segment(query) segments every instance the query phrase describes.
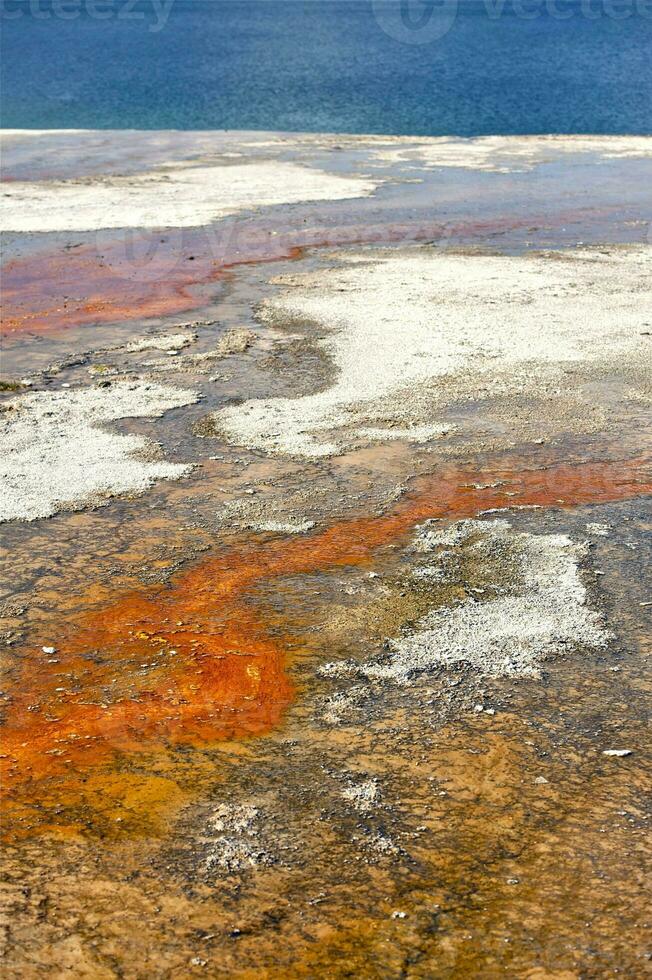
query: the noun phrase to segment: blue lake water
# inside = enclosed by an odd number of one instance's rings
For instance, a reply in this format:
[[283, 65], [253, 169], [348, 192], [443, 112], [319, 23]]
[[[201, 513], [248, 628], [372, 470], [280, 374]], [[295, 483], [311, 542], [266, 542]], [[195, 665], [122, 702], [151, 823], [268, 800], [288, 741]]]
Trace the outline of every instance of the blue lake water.
[[221, 128], [441, 135], [544, 133], [652, 133], [652, 2], [645, 0], [513, 0], [357, 2], [281, 0], [69, 0], [5, 0], [2, 21], [2, 126], [35, 128]]

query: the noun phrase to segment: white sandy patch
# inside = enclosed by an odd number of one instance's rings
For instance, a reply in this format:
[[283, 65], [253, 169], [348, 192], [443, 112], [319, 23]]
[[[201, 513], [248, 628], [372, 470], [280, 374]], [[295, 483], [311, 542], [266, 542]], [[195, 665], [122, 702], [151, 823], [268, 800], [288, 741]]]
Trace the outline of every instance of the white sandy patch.
[[166, 351], [179, 350], [189, 345], [192, 341], [196, 339], [196, 334], [183, 333], [163, 335], [139, 338], [129, 343], [124, 349], [128, 353], [134, 353], [149, 350], [161, 350]]
[[9, 138], [28, 138], [58, 135], [72, 135], [84, 133], [92, 133], [97, 131], [81, 129], [50, 129], [46, 130], [30, 129], [3, 129], [0, 130], [0, 141]]
[[611, 525], [597, 522], [591, 522], [586, 524], [586, 529], [589, 534], [600, 537], [608, 537], [611, 530]]
[[[317, 342], [332, 361], [337, 376], [329, 389], [298, 398], [253, 399], [215, 414], [215, 423], [231, 441], [268, 452], [309, 457], [332, 455], [361, 439], [381, 441], [398, 438], [424, 441], [442, 431], [434, 412], [444, 397], [433, 384], [458, 379], [462, 391], [508, 395], [516, 391], [535, 393], [545, 382], [547, 395], [554, 380], [562, 378], [562, 367], [632, 351], [643, 344], [641, 324], [652, 305], [649, 275], [652, 262], [652, 249], [644, 247], [604, 255], [597, 252], [556, 253], [546, 257], [481, 256], [444, 254], [418, 249], [385, 253], [340, 253], [341, 266], [324, 272], [278, 279], [286, 288], [262, 307], [261, 316], [272, 324], [287, 317], [316, 321], [330, 333]], [[424, 398], [417, 399], [417, 386], [429, 385], [424, 411]], [[330, 437], [322, 434], [343, 427], [347, 430]]]
[[[176, 358], [174, 367], [178, 370], [184, 370], [192, 372], [206, 373], [213, 361], [222, 359], [238, 353], [243, 353], [251, 347], [257, 339], [255, 334], [246, 328], [233, 328], [225, 332], [214, 348], [198, 353], [186, 353]], [[167, 350], [167, 356], [146, 361], [143, 366], [158, 371], [170, 371], [170, 354], [179, 352], [180, 347], [172, 343], [174, 335], [168, 338], [169, 343], [161, 349]], [[161, 345], [150, 343], [148, 347], [154, 348]], [[197, 338], [194, 334], [186, 343]], [[138, 350], [146, 349], [139, 345]]]
[[475, 170], [507, 173], [529, 171], [539, 165], [574, 154], [594, 154], [603, 159], [630, 158], [652, 158], [652, 137], [624, 136], [534, 136], [520, 137], [491, 136], [469, 139], [435, 139], [379, 151], [375, 155], [377, 159], [389, 164], [412, 163], [429, 168], [451, 167]]
[[0, 521], [44, 518], [63, 510], [73, 510], [107, 495], [144, 491], [159, 479], [177, 479], [190, 472], [190, 465], [147, 459], [144, 454], [155, 449], [154, 444], [141, 435], [114, 433], [99, 427], [116, 419], [136, 417], [158, 417], [168, 410], [197, 401], [195, 392], [174, 389], [156, 384], [124, 381], [107, 388], [35, 392], [13, 400], [13, 409], [0, 416], [0, 478], [2, 482], [0, 497]]
[[342, 790], [341, 795], [352, 807], [360, 812], [368, 812], [378, 805], [380, 798], [380, 789], [376, 779], [370, 778], [359, 783], [348, 786]]
[[515, 581], [508, 593], [483, 601], [468, 599], [453, 607], [438, 608], [419, 620], [407, 635], [389, 641], [389, 653], [381, 659], [364, 664], [349, 662], [332, 663], [321, 668], [324, 675], [339, 676], [349, 673], [369, 679], [408, 683], [414, 674], [444, 666], [467, 665], [484, 676], [537, 676], [543, 658], [580, 646], [604, 648], [610, 637], [598, 613], [587, 607], [587, 592], [580, 577], [578, 565], [586, 553], [586, 546], [574, 543], [564, 534], [539, 535], [514, 531], [507, 520], [498, 519], [491, 521], [463, 520], [444, 532], [434, 532], [425, 526], [417, 535], [418, 551], [433, 552], [447, 546], [469, 546], [469, 554], [476, 552], [478, 560], [499, 550], [510, 557], [513, 564]]
[[373, 442], [382, 442], [396, 440], [402, 440], [412, 442], [423, 442], [443, 433], [443, 428], [438, 425], [409, 425], [411, 426], [383, 427], [377, 426], [359, 427], [356, 431], [357, 437]]
[[288, 203], [346, 199], [367, 196], [375, 190], [378, 180], [336, 175], [290, 162], [270, 161], [222, 166], [182, 167], [127, 177], [107, 177], [65, 181], [11, 182], [3, 191], [2, 223], [5, 230], [17, 232], [89, 231], [113, 228], [150, 228], [199, 226], [241, 211]]
[[267, 520], [249, 524], [250, 529], [261, 532], [272, 532], [286, 534], [301, 534], [306, 533], [315, 527], [315, 522], [310, 520], [303, 520], [294, 522], [286, 521]]
[[214, 814], [208, 820], [202, 842], [209, 845], [205, 863], [206, 870], [211, 870], [217, 867], [229, 872], [236, 872], [262, 864], [270, 863], [271, 857], [260, 846], [260, 823], [263, 815], [258, 807], [250, 804], [233, 804], [225, 803], [216, 807]]

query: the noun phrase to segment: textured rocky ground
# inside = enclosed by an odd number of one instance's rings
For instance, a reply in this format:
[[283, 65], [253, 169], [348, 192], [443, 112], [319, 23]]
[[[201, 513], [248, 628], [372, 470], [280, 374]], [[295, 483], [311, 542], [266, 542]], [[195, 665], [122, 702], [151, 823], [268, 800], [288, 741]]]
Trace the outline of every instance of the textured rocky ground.
[[649, 597], [651, 140], [639, 138], [489, 138], [470, 141], [256, 133], [5, 133], [4, 371], [1, 394], [3, 708], [4, 968], [7, 976], [168, 977], [598, 977], [646, 972], [646, 830]]

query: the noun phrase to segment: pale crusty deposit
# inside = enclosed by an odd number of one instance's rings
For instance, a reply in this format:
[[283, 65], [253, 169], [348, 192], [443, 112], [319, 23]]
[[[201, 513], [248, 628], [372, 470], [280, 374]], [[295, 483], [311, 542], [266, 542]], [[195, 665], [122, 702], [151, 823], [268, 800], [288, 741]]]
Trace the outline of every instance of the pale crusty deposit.
[[19, 232], [90, 231], [113, 228], [144, 228], [200, 226], [241, 211], [288, 203], [345, 199], [366, 196], [375, 191], [378, 181], [348, 176], [340, 176], [286, 161], [268, 161], [224, 166], [181, 167], [126, 177], [107, 177], [65, 181], [12, 182], [5, 187], [3, 199], [3, 226], [5, 230]]
[[178, 479], [189, 472], [191, 465], [152, 459], [155, 445], [143, 436], [108, 431], [101, 426], [120, 418], [161, 416], [166, 411], [197, 401], [196, 393], [150, 383], [125, 381], [103, 388], [34, 392], [14, 400], [0, 418], [0, 477], [2, 484], [0, 495], [0, 520], [32, 520], [50, 516], [62, 510], [74, 510], [89, 502], [98, 503], [102, 497], [120, 493], [144, 491], [159, 479]]
[[187, 332], [182, 332], [175, 334], [170, 334], [139, 338], [129, 343], [125, 348], [126, 353], [136, 353], [149, 350], [176, 351], [188, 346], [195, 339], [195, 335]]
[[[581, 397], [563, 381], [564, 370], [590, 364], [593, 373], [616, 359], [621, 366], [627, 357], [640, 366], [649, 356], [649, 341], [642, 326], [652, 307], [650, 280], [652, 248], [635, 247], [606, 253], [598, 250], [521, 256], [463, 255], [416, 248], [397, 252], [338, 253], [338, 266], [322, 272], [279, 277], [280, 293], [265, 303], [260, 316], [271, 324], [300, 324], [310, 337], [311, 323], [318, 325], [320, 338], [314, 341], [332, 362], [334, 381], [325, 389], [303, 397], [252, 399], [216, 413], [215, 423], [231, 441], [273, 453], [312, 457], [332, 455], [357, 442], [402, 438], [422, 442], [442, 431], [440, 410], [455, 400], [481, 397], [544, 394], [550, 403], [545, 416], [555, 417], [555, 400], [568, 416], [567, 399]], [[582, 432], [582, 414], [573, 407], [576, 428]]]
[[539, 165], [573, 154], [592, 154], [605, 160], [619, 158], [652, 158], [652, 138], [636, 136], [488, 136], [469, 139], [438, 138], [416, 142], [411, 146], [397, 146], [390, 149], [379, 149], [376, 154], [377, 158], [388, 163], [412, 163], [429, 168], [455, 167], [464, 169], [505, 173], [528, 171]]
[[349, 662], [326, 665], [321, 672], [335, 676], [349, 673], [366, 678], [404, 683], [424, 671], [463, 664], [484, 676], [521, 675], [537, 676], [544, 657], [578, 647], [605, 647], [610, 637], [599, 614], [588, 607], [588, 596], [578, 568], [587, 548], [562, 534], [541, 535], [514, 531], [507, 520], [464, 520], [441, 532], [426, 525], [417, 531], [416, 546], [419, 552], [436, 556], [433, 563], [415, 568], [416, 579], [441, 583], [446, 575], [436, 555], [449, 559], [463, 552], [466, 559], [484, 564], [498, 563], [507, 579], [480, 591], [489, 598], [469, 597], [457, 605], [436, 608], [413, 625], [404, 635], [388, 642], [389, 652], [380, 659], [360, 664]]

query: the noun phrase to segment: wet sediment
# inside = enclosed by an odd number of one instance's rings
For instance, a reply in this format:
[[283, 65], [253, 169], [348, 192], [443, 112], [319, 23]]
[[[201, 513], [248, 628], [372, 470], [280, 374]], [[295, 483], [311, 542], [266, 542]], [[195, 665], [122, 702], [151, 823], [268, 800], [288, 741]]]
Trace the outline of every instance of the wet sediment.
[[[198, 390], [200, 400], [154, 420], [124, 419], [110, 426], [159, 442], [165, 457], [192, 466], [180, 481], [78, 498], [78, 512], [6, 526], [6, 568], [18, 583], [3, 592], [5, 654], [2, 721], [3, 823], [6, 857], [4, 960], [8, 975], [142, 976], [579, 977], [645, 973], [646, 794], [651, 776], [645, 737], [649, 636], [649, 496], [652, 483], [645, 371], [641, 360], [568, 366], [565, 383], [581, 408], [572, 420], [563, 380], [535, 390], [418, 403], [446, 434], [391, 440], [395, 407], [387, 403], [382, 442], [358, 435], [335, 454], [322, 459], [289, 457], [238, 444], [213, 421], [255, 399], [305, 398], [336, 383], [327, 322], [287, 318], [268, 324], [260, 307], [280, 292], [273, 280], [340, 268], [349, 253], [304, 252], [305, 247], [370, 244], [409, 251], [414, 240], [458, 255], [569, 247], [585, 262], [587, 242], [642, 244], [634, 180], [615, 204], [616, 169], [642, 163], [603, 161], [607, 177], [591, 208], [529, 207], [523, 190], [510, 211], [505, 193], [518, 185], [506, 149], [477, 185], [437, 162], [450, 202], [458, 180], [499, 202], [443, 223], [426, 198], [438, 179], [429, 148], [420, 165], [416, 148], [389, 163], [370, 140], [367, 161], [389, 183], [370, 200], [320, 205], [317, 228], [289, 229], [287, 214], [246, 218], [216, 257], [214, 228], [134, 235], [149, 251], [148, 275], [138, 279], [119, 233], [101, 232], [99, 243], [54, 236], [46, 248], [19, 236], [9, 266], [9, 356], [29, 376], [3, 395], [7, 423], [29, 389], [58, 391], [155, 383]], [[537, 544], [562, 554], [566, 594], [593, 626], [584, 633], [561, 632], [548, 643], [495, 623], [487, 643], [531, 643], [536, 670], [510, 673], [470, 658], [407, 657], [425, 626], [471, 610], [479, 621], [507, 597], [526, 598], [538, 557]], [[563, 163], [549, 173], [534, 154], [521, 174], [540, 168], [541, 180], [573, 187]], [[359, 167], [358, 147], [345, 147], [339, 170]], [[416, 218], [399, 211], [422, 193]], [[641, 314], [636, 344], [648, 330]]]

